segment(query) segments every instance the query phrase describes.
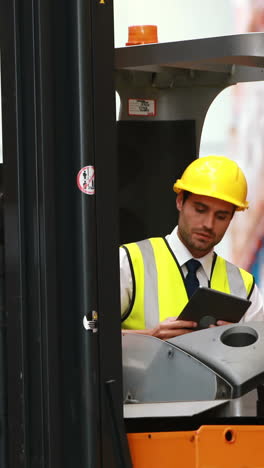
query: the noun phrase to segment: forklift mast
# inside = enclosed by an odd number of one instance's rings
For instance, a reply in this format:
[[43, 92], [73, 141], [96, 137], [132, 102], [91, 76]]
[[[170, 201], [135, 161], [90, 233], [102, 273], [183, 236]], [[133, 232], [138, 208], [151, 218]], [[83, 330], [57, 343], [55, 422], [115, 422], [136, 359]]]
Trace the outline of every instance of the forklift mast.
[[[120, 243], [166, 232], [175, 224], [174, 198], [168, 186], [198, 154], [202, 125], [210, 104], [222, 89], [238, 82], [263, 80], [264, 37], [261, 33], [114, 49], [113, 4], [112, 0], [2, 0], [0, 8], [0, 22], [3, 152], [3, 164], [1, 168], [1, 209], [3, 266], [0, 275], [2, 288], [0, 302], [0, 419], [0, 465], [9, 468], [100, 468], [142, 466], [131, 444], [133, 437], [123, 416], [123, 387], [120, 318], [118, 247]], [[121, 104], [118, 124], [115, 117], [115, 90], [120, 94]], [[183, 435], [182, 457], [188, 448], [188, 442], [195, 434]], [[137, 438], [137, 424], [133, 424], [134, 435], [141, 444], [142, 437]], [[183, 428], [177, 418], [173, 432]], [[147, 433], [146, 440], [156, 439]]]
[[[129, 466], [127, 444], [123, 425], [120, 308], [118, 285], [118, 244], [117, 171], [115, 117], [113, 8], [111, 1], [63, 0], [4, 0], [1, 4], [1, 69], [2, 77], [4, 232], [5, 270], [5, 341], [4, 358], [6, 373], [5, 393], [7, 402], [5, 418], [1, 421], [1, 439], [5, 447], [6, 458], [0, 466], [18, 468]], [[95, 172], [96, 180], [91, 195], [80, 190], [80, 176], [87, 166], [87, 173]]]

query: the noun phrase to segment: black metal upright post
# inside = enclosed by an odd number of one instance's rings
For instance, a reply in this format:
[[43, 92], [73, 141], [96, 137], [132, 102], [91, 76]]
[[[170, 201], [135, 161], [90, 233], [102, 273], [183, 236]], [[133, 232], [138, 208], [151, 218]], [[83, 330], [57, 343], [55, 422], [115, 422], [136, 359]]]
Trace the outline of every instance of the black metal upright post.
[[113, 3], [109, 0], [3, 0], [0, 11], [1, 23], [0, 37], [2, 78], [4, 168], [5, 203], [4, 207], [6, 307], [8, 319], [7, 348], [8, 432], [8, 467], [22, 468], [123, 467], [131, 465], [123, 426], [122, 403], [121, 350], [118, 263], [117, 166], [115, 132], [115, 108], [113, 67], [114, 57], [113, 30]]
[[56, 153], [54, 132], [54, 77], [52, 63], [52, 25], [49, 20], [51, 10], [49, 2], [14, 1], [1, 2], [1, 31], [0, 35], [2, 88], [3, 154], [5, 273], [5, 308], [7, 317], [6, 354], [7, 382], [7, 429], [8, 451], [6, 467], [60, 467], [62, 449], [61, 435], [59, 338], [56, 250], [54, 191], [54, 160]]

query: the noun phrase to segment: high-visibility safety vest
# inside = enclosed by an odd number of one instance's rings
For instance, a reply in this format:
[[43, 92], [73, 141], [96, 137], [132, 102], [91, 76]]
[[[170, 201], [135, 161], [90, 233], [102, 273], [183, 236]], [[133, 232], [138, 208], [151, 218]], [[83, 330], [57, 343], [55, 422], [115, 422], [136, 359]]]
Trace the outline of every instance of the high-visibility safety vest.
[[[132, 272], [133, 286], [133, 295], [132, 302], [129, 309], [123, 318], [122, 328], [129, 329], [143, 329], [152, 328], [160, 322], [171, 316], [177, 317], [188, 302], [188, 297], [186, 289], [184, 276], [177, 260], [170, 248], [167, 242], [164, 238], [151, 238], [142, 241], [126, 244], [121, 247], [126, 249]], [[215, 254], [212, 269], [211, 276], [208, 287], [219, 291], [249, 299], [254, 287], [254, 277], [246, 271], [232, 264], [221, 257]]]

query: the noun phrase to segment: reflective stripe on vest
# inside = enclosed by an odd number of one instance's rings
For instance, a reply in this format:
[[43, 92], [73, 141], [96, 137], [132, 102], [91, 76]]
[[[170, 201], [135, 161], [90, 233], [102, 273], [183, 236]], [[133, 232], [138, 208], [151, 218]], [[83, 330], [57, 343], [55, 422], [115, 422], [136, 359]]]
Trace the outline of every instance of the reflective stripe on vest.
[[145, 290], [152, 291], [152, 294], [144, 294], [144, 310], [149, 312], [145, 316], [145, 328], [150, 328], [153, 323], [159, 323], [159, 311], [158, 288], [158, 284], [157, 271], [154, 253], [153, 248], [151, 243], [148, 239], [145, 241], [136, 242], [142, 254], [144, 265], [144, 276]]
[[[123, 328], [132, 329], [140, 329], [151, 328], [161, 321], [171, 316], [177, 317], [180, 313], [188, 301], [183, 274], [181, 269], [176, 259], [163, 238], [152, 238], [136, 243], [132, 243], [125, 246], [129, 254], [135, 278], [135, 299], [128, 316], [122, 324]], [[210, 283], [211, 288], [243, 297], [248, 297], [254, 284], [254, 280], [251, 274], [226, 261], [217, 255], [213, 270]]]
[[[213, 272], [210, 283], [211, 288], [215, 289], [235, 295], [243, 298], [247, 298], [250, 291], [251, 290], [247, 291], [247, 277], [244, 278], [242, 274], [243, 270], [237, 267], [229, 262], [218, 256], [217, 256]], [[244, 272], [249, 276], [249, 281], [253, 276], [247, 272]], [[225, 276], [222, 272], [226, 272]]]

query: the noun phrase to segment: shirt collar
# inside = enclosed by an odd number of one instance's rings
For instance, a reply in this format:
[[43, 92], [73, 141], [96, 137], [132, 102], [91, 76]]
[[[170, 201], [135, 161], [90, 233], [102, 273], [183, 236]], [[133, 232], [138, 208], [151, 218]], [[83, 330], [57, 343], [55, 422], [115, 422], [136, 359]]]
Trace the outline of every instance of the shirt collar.
[[[189, 259], [194, 258], [186, 247], [179, 238], [177, 232], [178, 234], [178, 226], [176, 226], [172, 232], [165, 237], [173, 253], [177, 259], [180, 266], [182, 267]], [[214, 251], [212, 250], [204, 256], [198, 259], [202, 265], [208, 279], [210, 280], [212, 265], [214, 257]]]

